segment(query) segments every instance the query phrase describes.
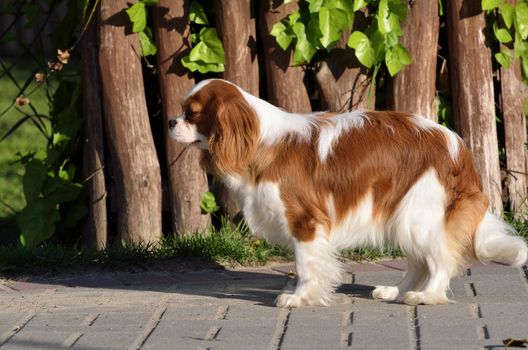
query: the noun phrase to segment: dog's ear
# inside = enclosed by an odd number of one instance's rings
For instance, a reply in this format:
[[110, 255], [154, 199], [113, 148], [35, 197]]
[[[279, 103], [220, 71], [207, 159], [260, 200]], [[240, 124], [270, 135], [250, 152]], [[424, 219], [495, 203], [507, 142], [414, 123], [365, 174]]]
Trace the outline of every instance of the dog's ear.
[[244, 99], [239, 97], [219, 102], [215, 108], [216, 112], [209, 140], [209, 150], [213, 158], [217, 174], [236, 173], [242, 173], [248, 169], [249, 164], [257, 146], [259, 135], [259, 122], [254, 110]]

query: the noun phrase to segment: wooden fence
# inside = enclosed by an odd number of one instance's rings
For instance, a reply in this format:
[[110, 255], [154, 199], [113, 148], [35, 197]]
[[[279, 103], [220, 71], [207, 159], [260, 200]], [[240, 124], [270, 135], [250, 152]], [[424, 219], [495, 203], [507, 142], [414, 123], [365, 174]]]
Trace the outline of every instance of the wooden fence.
[[[375, 100], [367, 97], [370, 84], [370, 73], [359, 65], [352, 49], [345, 45], [349, 33], [345, 33], [337, 48], [320, 62], [309, 69], [291, 66], [291, 51], [282, 51], [270, 34], [273, 24], [281, 20], [297, 6], [296, 2], [285, 4], [281, 1], [215, 0], [214, 5], [216, 27], [225, 49], [225, 70], [220, 76], [237, 84], [248, 91], [292, 112], [311, 112], [313, 107], [342, 111], [359, 108], [398, 109], [435, 118], [435, 98], [440, 85], [450, 90], [456, 130], [470, 147], [494, 211], [501, 212], [505, 194], [511, 210], [527, 213], [527, 185], [526, 122], [523, 105], [528, 92], [521, 83], [519, 61], [511, 69], [494, 69], [490, 48], [484, 33], [489, 30], [478, 1], [448, 0], [445, 18], [439, 18], [437, 1], [416, 1], [409, 5], [402, 42], [411, 52], [413, 63], [405, 68], [393, 79], [386, 79]], [[162, 227], [162, 183], [166, 183], [171, 215], [172, 231], [180, 233], [202, 230], [210, 224], [210, 217], [201, 212], [199, 204], [201, 194], [209, 189], [207, 177], [199, 167], [199, 152], [187, 150], [167, 138], [164, 144], [166, 159], [158, 159], [147, 112], [137, 35], [128, 30], [130, 24], [124, 10], [129, 7], [129, 0], [101, 0], [98, 20], [90, 24], [89, 33], [83, 37], [82, 51], [84, 70], [85, 167], [90, 191], [90, 216], [85, 235], [87, 244], [98, 247], [106, 245], [107, 212], [107, 188], [110, 174], [116, 190], [111, 201], [116, 204], [118, 220], [117, 230], [119, 239], [135, 242], [153, 242], [160, 238]], [[189, 24], [187, 20], [187, 0], [161, 0], [153, 9], [153, 30], [158, 48], [157, 65], [164, 129], [168, 119], [181, 113], [181, 98], [197, 80], [181, 66], [180, 60], [191, 48]], [[216, 192], [227, 215], [234, 216], [239, 208], [220, 187]], [[502, 114], [503, 135], [499, 135], [496, 126], [496, 105]], [[499, 162], [499, 140], [504, 140], [505, 158]], [[439, 45], [446, 42], [448, 46], [440, 48], [449, 54], [442, 60], [438, 55]], [[446, 22], [446, 37], [439, 37], [441, 20]], [[167, 174], [160, 174], [160, 162], [166, 163]], [[103, 141], [109, 145], [110, 154], [104, 154]], [[360, 18], [356, 18], [355, 27], [363, 25]], [[494, 87], [494, 72], [498, 80]]]

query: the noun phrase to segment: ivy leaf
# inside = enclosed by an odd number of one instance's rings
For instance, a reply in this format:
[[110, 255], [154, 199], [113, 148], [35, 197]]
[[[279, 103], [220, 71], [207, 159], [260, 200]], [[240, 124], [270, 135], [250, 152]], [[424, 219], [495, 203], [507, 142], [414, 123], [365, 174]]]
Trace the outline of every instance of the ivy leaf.
[[411, 63], [411, 59], [410, 55], [406, 49], [399, 44], [393, 48], [387, 50], [385, 56], [385, 62], [388, 69], [390, 75], [393, 76], [399, 72], [402, 69], [404, 65]]
[[221, 208], [217, 205], [216, 200], [214, 194], [209, 191], [202, 193], [200, 204], [200, 208], [206, 213], [213, 213], [219, 210]]
[[51, 237], [55, 231], [55, 225], [60, 219], [59, 213], [54, 204], [42, 198], [38, 198], [38, 199], [28, 204], [17, 216], [16, 221], [21, 231], [20, 240], [23, 247], [32, 247], [45, 240]]
[[275, 37], [277, 42], [282, 49], [285, 50], [288, 48], [291, 43], [293, 39], [293, 37], [287, 34], [286, 31], [287, 27], [281, 22], [279, 22], [274, 24], [270, 33], [270, 35], [274, 36]]
[[145, 6], [153, 6], [158, 4], [159, 2], [159, 0], [139, 0], [145, 4]]
[[359, 10], [367, 6], [368, 4], [368, 2], [364, 0], [354, 0], [353, 8], [354, 12]]
[[502, 18], [507, 29], [510, 29], [512, 25], [514, 18], [514, 9], [513, 5], [506, 3], [504, 3], [499, 6], [499, 12]]
[[146, 27], [144, 31], [140, 32], [139, 35], [141, 50], [141, 56], [143, 57], [151, 55], [155, 55], [157, 53], [157, 49], [156, 45], [153, 40], [151, 31], [149, 27]]
[[328, 48], [332, 44], [339, 40], [341, 36], [342, 30], [347, 27], [348, 23], [348, 16], [346, 12], [337, 8], [333, 9], [328, 8], [323, 6], [320, 10], [319, 15], [319, 25], [322, 35], [320, 41], [324, 48]]
[[527, 85], [528, 85], [528, 55], [525, 55], [520, 58], [521, 63], [521, 70], [524, 84]]
[[336, 4], [336, 8], [344, 11], [347, 15], [348, 22], [346, 27], [341, 29], [343, 30], [347, 28], [352, 26], [354, 21], [354, 11], [355, 13], [354, 6], [354, 2], [351, 0], [338, 0]]
[[361, 64], [370, 69], [376, 62], [376, 53], [370, 42], [369, 38], [363, 33], [359, 31], [354, 31], [349, 38], [347, 43], [349, 47], [353, 48], [355, 50], [355, 54]]
[[210, 72], [223, 72], [225, 69], [224, 64], [207, 63], [200, 60], [196, 61], [191, 61], [189, 55], [187, 55], [181, 59], [182, 65], [188, 69], [193, 72], [197, 71], [203, 74]]
[[202, 61], [207, 63], [224, 64], [224, 51], [222, 43], [218, 37], [217, 33], [215, 28], [202, 28], [199, 35], [201, 41], [190, 51], [190, 61]]
[[407, 6], [400, 0], [388, 0], [388, 5], [390, 12], [394, 15], [398, 17], [400, 22], [403, 21], [407, 18]]
[[482, 4], [481, 4], [483, 12], [484, 11], [489, 11], [494, 9], [500, 6], [503, 0], [482, 0]]
[[299, 65], [310, 62], [312, 58], [316, 51], [316, 49], [313, 44], [309, 42], [306, 36], [305, 26], [302, 22], [298, 22], [293, 25], [292, 29], [297, 37], [297, 42], [295, 48], [293, 65]]
[[27, 203], [30, 203], [38, 199], [40, 196], [44, 182], [46, 181], [48, 169], [44, 162], [35, 158], [31, 158], [25, 165], [25, 172], [22, 178], [23, 189], [25, 198]]
[[497, 53], [494, 55], [495, 59], [499, 62], [501, 66], [507, 69], [510, 68], [511, 64], [511, 55], [510, 51], [506, 49], [502, 49], [499, 53]]
[[528, 4], [523, 2], [519, 2], [514, 8], [515, 18], [515, 27], [518, 32], [523, 40], [528, 40]]
[[503, 28], [498, 28], [498, 26], [496, 20], [493, 24], [493, 31], [496, 38], [500, 43], [508, 43], [512, 41], [513, 39], [508, 30]]
[[199, 2], [197, 1], [192, 1], [190, 5], [189, 12], [189, 20], [194, 23], [204, 25], [209, 25], [209, 23], [207, 17], [203, 8]]
[[382, 0], [379, 2], [377, 22], [378, 24], [378, 29], [382, 34], [386, 34], [390, 32], [394, 32], [398, 35], [401, 35], [401, 30], [399, 22], [399, 17], [389, 9], [389, 0]]
[[132, 31], [136, 33], [144, 30], [146, 26], [147, 20], [147, 15], [144, 2], [138, 2], [126, 10], [131, 22], [133, 23]]
[[310, 13], [318, 13], [323, 5], [324, 0], [312, 0], [308, 2], [310, 3], [309, 4], [308, 8]]

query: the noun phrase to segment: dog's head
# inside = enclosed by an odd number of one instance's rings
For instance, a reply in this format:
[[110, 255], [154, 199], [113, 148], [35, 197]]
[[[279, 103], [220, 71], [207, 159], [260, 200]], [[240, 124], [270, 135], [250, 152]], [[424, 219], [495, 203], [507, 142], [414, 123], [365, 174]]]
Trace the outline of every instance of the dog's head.
[[199, 83], [187, 94], [183, 103], [183, 114], [174, 119], [169, 120], [169, 136], [178, 142], [195, 146], [210, 153], [216, 171], [221, 174], [230, 173], [240, 173], [246, 169], [258, 143], [259, 135], [259, 121], [253, 109], [245, 99], [241, 90], [234, 85], [226, 81], [217, 79], [211, 79]]

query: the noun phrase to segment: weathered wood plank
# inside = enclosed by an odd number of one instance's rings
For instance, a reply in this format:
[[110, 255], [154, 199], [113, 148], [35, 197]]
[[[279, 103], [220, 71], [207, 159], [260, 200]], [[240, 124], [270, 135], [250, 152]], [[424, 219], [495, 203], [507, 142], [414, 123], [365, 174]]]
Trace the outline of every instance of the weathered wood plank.
[[494, 212], [498, 213], [502, 212], [501, 182], [498, 153], [498, 143], [495, 116], [495, 106], [490, 49], [486, 44], [486, 37], [484, 33], [486, 28], [485, 17], [481, 10], [479, 1], [449, 0], [447, 4], [447, 23], [450, 79], [451, 84], [453, 108], [456, 128], [473, 153], [477, 170], [481, 174], [484, 192], [490, 200], [490, 205]]
[[117, 240], [138, 243], [156, 243], [162, 234], [161, 219], [161, 182], [159, 162], [157, 157], [150, 126], [144, 91], [138, 34], [131, 34], [131, 25], [125, 10], [130, 2], [126, 0], [100, 0], [100, 37], [99, 60], [101, 74], [104, 112], [107, 137], [112, 157], [112, 164], [117, 195], [118, 235]]
[[187, 55], [190, 50], [190, 30], [187, 18], [188, 1], [180, 0], [160, 0], [153, 10], [154, 20], [154, 29], [158, 50], [157, 56], [160, 90], [162, 98], [162, 108], [163, 114], [168, 175], [172, 228], [174, 232], [180, 234], [193, 233], [205, 230], [210, 224], [210, 217], [202, 212], [200, 208], [200, 199], [202, 194], [208, 190], [207, 178], [199, 163], [200, 159], [200, 151], [191, 147], [186, 148], [168, 137], [168, 120], [183, 113], [181, 105], [184, 96], [194, 84], [194, 80], [180, 63], [181, 58]]

